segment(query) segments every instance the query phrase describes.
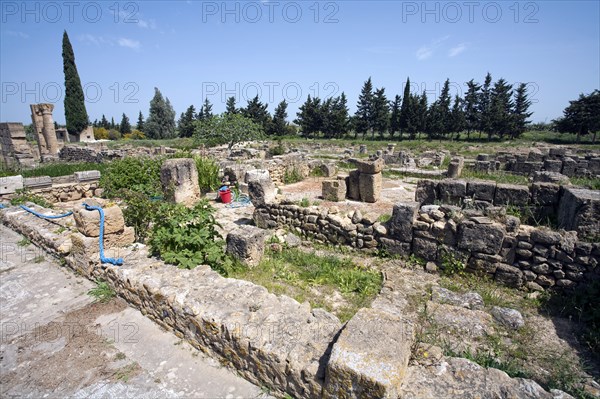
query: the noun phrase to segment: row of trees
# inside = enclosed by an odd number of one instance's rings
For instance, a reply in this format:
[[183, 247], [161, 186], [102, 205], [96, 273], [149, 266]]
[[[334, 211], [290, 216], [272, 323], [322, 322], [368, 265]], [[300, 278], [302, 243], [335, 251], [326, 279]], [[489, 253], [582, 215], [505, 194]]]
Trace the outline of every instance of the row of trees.
[[472, 79], [467, 83], [468, 91], [463, 99], [457, 95], [452, 99], [450, 95], [450, 81], [446, 80], [438, 98], [429, 105], [426, 93], [414, 94], [410, 92], [410, 78], [406, 82], [403, 97], [395, 95], [392, 101], [388, 100], [384, 88], [374, 88], [370, 77], [364, 84], [359, 97], [355, 114], [350, 117], [347, 106], [347, 101], [344, 93], [338, 97], [324, 100], [308, 97], [306, 101], [300, 108], [295, 122], [299, 125], [303, 133], [309, 136], [321, 133], [326, 137], [342, 137], [353, 130], [356, 138], [360, 133], [364, 138], [367, 134], [393, 137], [397, 135], [401, 138], [404, 133], [413, 139], [417, 133], [425, 133], [431, 139], [444, 137], [451, 138], [453, 133], [457, 134], [466, 130], [468, 134], [474, 131], [486, 133], [490, 139], [494, 136], [515, 138], [524, 132], [531, 114], [528, 110], [532, 102], [528, 98], [526, 84], [521, 84], [514, 90], [503, 78], [492, 84], [492, 76], [488, 73], [482, 86]]

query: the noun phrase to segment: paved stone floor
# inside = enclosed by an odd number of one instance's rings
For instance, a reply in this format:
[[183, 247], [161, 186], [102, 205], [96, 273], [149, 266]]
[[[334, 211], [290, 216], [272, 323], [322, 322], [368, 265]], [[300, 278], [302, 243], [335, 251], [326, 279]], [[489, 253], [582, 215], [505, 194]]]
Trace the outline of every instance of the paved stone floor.
[[172, 334], [165, 331], [120, 299], [114, 299], [106, 303], [95, 303], [87, 293], [95, 284], [77, 275], [6, 227], [0, 225], [0, 398], [7, 398], [214, 398], [268, 398], [266, 392], [246, 381], [193, 348]]

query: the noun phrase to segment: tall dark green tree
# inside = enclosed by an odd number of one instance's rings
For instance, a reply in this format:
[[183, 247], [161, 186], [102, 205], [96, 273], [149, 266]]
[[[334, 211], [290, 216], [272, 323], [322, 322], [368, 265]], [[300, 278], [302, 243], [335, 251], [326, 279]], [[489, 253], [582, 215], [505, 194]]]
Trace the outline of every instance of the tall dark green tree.
[[498, 135], [501, 138], [510, 133], [513, 121], [512, 112], [513, 108], [512, 95], [512, 85], [509, 84], [502, 78], [495, 82], [491, 95], [491, 109], [490, 122], [491, 128], [488, 132], [488, 139], [491, 139], [494, 134]]
[[488, 72], [486, 76], [482, 87], [480, 92], [479, 99], [478, 103], [479, 103], [478, 111], [479, 115], [479, 131], [487, 133], [490, 137], [492, 128], [491, 123], [491, 114], [492, 80], [491, 74]]
[[242, 113], [245, 117], [249, 118], [263, 128], [263, 131], [267, 131], [270, 121], [271, 117], [267, 109], [269, 104], [264, 104], [259, 100], [259, 96], [257, 94], [253, 99], [248, 101], [247, 106], [241, 110]]
[[205, 98], [205, 100], [201, 108], [202, 115], [202, 119], [208, 119], [213, 117], [212, 108], [213, 107], [208, 98]]
[[333, 101], [331, 113], [332, 112], [330, 125], [335, 137], [340, 138], [346, 135], [348, 131], [349, 127], [349, 111], [347, 105], [347, 100], [346, 96], [343, 91], [340, 96], [335, 98]]
[[141, 111], [139, 111], [138, 120], [136, 126], [136, 130], [143, 132], [144, 130], [144, 120], [143, 115]]
[[269, 134], [276, 136], [282, 136], [286, 134], [287, 130], [288, 123], [286, 120], [288, 116], [287, 111], [288, 103], [283, 99], [277, 106], [274, 111], [272, 122], [270, 123]]
[[178, 123], [178, 131], [179, 137], [192, 137], [194, 133], [195, 126], [194, 122], [196, 115], [194, 106], [190, 105], [185, 112], [181, 114]]
[[236, 101], [235, 97], [232, 96], [228, 98], [226, 104], [226, 113], [229, 114], [234, 114], [238, 113], [238, 109], [236, 107]]
[[104, 114], [103, 113], [101, 120], [99, 124], [101, 128], [102, 127], [108, 130], [109, 128], [110, 130], [110, 124]]
[[411, 103], [411, 110], [409, 114], [410, 121], [409, 126], [411, 130], [411, 135], [414, 139], [414, 132], [426, 132], [428, 128], [427, 124], [428, 122], [428, 100], [427, 95], [425, 91], [420, 96], [416, 95], [412, 96]]
[[153, 139], [159, 139], [174, 138], [176, 133], [175, 124], [175, 116], [176, 114], [168, 98], [165, 99], [159, 89], [155, 87], [155, 94], [153, 98], [150, 102], [149, 116], [145, 123], [145, 132], [147, 137]]
[[354, 119], [355, 137], [356, 137], [358, 133], [362, 133], [363, 137], [369, 130], [373, 128], [373, 87], [370, 76], [364, 84], [361, 90], [358, 101]]
[[527, 90], [527, 86], [525, 83], [521, 83], [515, 91], [514, 107], [513, 112], [513, 122], [511, 130], [511, 138], [513, 139], [520, 136], [525, 132], [526, 128], [530, 121], [528, 119], [532, 114], [531, 112], [527, 112], [532, 102], [528, 99]]
[[85, 105], [85, 99], [80, 79], [75, 62], [74, 52], [67, 33], [65, 29], [63, 34], [62, 51], [64, 76], [65, 78], [65, 95], [64, 102], [66, 125], [68, 132], [72, 134], [77, 134], [84, 130], [89, 124], [88, 116]]
[[321, 101], [318, 97], [312, 98], [309, 94], [306, 102], [300, 107], [297, 113], [297, 117], [294, 121], [300, 128], [304, 137], [310, 137], [321, 130], [323, 123], [321, 109]]
[[401, 132], [407, 129], [409, 120], [409, 116], [411, 104], [410, 80], [408, 76], [404, 89], [401, 108], [400, 113], [400, 119], [399, 117], [400, 126], [399, 127]]
[[553, 121], [558, 131], [562, 133], [573, 133], [577, 134], [577, 142], [580, 141], [581, 135], [586, 135], [593, 131], [593, 136], [592, 141], [595, 142], [597, 134], [600, 130], [600, 91], [596, 90], [587, 95], [581, 94], [577, 100], [570, 101], [570, 103], [563, 112], [563, 117]]
[[480, 126], [479, 118], [480, 120], [480, 111], [479, 106], [480, 92], [481, 86], [472, 79], [466, 83], [468, 88], [464, 100], [464, 104], [465, 127], [467, 131], [467, 137], [470, 138], [471, 131], [478, 129]]
[[389, 129], [390, 135], [393, 139], [395, 132], [400, 132], [400, 141], [402, 138], [402, 133], [400, 129], [400, 113], [401, 99], [399, 95], [395, 95], [394, 100], [390, 104], [391, 111], [390, 118], [390, 125]]
[[466, 123], [465, 115], [463, 107], [463, 100], [457, 95], [455, 95], [454, 102], [450, 113], [449, 134], [456, 133], [458, 140], [460, 133], [465, 129]]
[[120, 123], [119, 127], [119, 131], [122, 135], [126, 134], [131, 133], [132, 129], [131, 125], [128, 118], [125, 113], [123, 113], [121, 122]]
[[110, 128], [111, 129], [116, 129], [116, 125], [114, 119], [114, 117], [111, 117]]
[[373, 118], [372, 126], [373, 130], [373, 139], [374, 137], [375, 131], [381, 136], [379, 137], [384, 137], [389, 127], [389, 104], [385, 92], [385, 88], [380, 88], [375, 90], [373, 101], [373, 108], [372, 110], [373, 114], [372, 118]]

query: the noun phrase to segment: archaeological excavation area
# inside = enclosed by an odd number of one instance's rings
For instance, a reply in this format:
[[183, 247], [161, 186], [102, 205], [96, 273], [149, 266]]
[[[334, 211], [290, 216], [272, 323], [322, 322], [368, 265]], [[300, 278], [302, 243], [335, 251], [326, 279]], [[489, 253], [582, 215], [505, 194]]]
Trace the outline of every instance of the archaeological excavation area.
[[[106, 286], [152, 322], [277, 398], [384, 398], [495, 397], [536, 398], [600, 397], [597, 329], [591, 314], [596, 311], [600, 273], [600, 152], [583, 147], [540, 144], [527, 149], [473, 144], [465, 151], [450, 151], [443, 148], [405, 148], [400, 144], [300, 140], [287, 142], [254, 141], [228, 146], [187, 149], [128, 145], [112, 146], [75, 137], [58, 140], [45, 104], [31, 108], [39, 145], [28, 144], [19, 124], [0, 124], [4, 163], [16, 171], [0, 178], [0, 222], [25, 238], [60, 268]], [[52, 172], [32, 175], [31, 170]], [[12, 337], [2, 336], [5, 345]]]

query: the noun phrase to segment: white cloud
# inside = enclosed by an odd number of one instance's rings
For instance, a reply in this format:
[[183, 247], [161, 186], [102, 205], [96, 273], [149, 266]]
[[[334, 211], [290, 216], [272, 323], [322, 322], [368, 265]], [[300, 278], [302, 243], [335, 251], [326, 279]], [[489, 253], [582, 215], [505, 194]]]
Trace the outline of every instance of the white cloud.
[[467, 44], [465, 43], [461, 43], [456, 46], [451, 48], [448, 53], [449, 58], [450, 57], [454, 57], [460, 54], [466, 50], [467, 48]]
[[436, 49], [441, 46], [442, 43], [447, 40], [451, 36], [447, 35], [433, 40], [427, 45], [424, 45], [419, 48], [416, 53], [417, 60], [425, 60], [431, 57]]
[[430, 58], [433, 54], [433, 50], [431, 47], [423, 46], [417, 50], [416, 56], [418, 60], [424, 60]]
[[110, 39], [106, 38], [102, 36], [98, 36], [90, 34], [82, 34], [77, 37], [79, 41], [80, 41], [87, 44], [92, 44], [98, 46], [105, 45], [105, 44], [109, 45], [113, 45], [113, 41]]
[[10, 30], [5, 32], [10, 36], [19, 37], [25, 39], [29, 38], [29, 35], [23, 32], [19, 31], [14, 31]]
[[134, 49], [136, 50], [140, 48], [140, 43], [139, 41], [126, 38], [119, 38], [118, 41], [119, 46]]

